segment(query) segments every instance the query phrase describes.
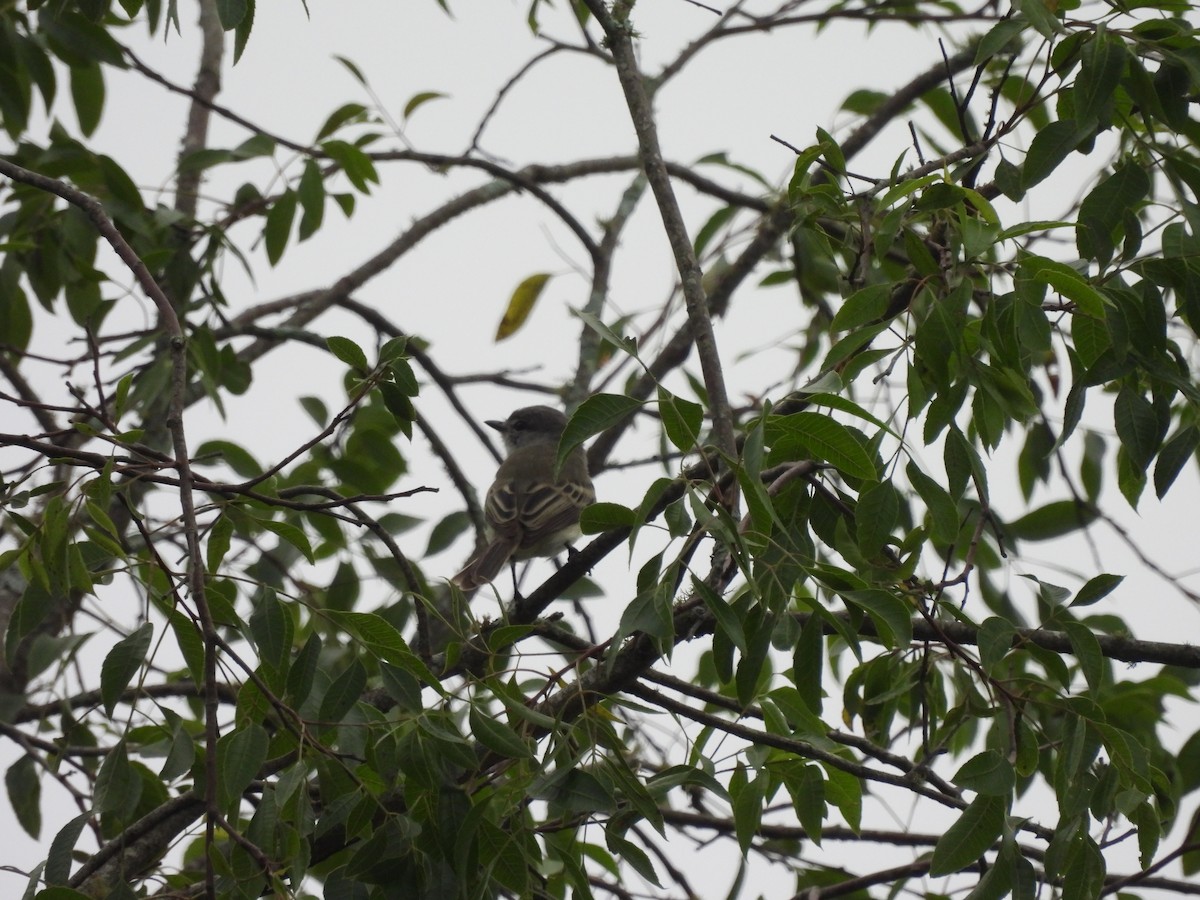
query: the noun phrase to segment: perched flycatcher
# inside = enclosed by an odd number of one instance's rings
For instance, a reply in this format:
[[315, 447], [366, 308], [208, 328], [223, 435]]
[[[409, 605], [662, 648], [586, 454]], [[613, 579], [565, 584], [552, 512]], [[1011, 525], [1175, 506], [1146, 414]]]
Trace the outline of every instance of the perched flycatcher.
[[484, 515], [489, 531], [489, 543], [451, 582], [467, 592], [493, 580], [508, 561], [556, 555], [580, 535], [579, 520], [582, 510], [596, 500], [582, 447], [573, 448], [555, 478], [555, 463], [558, 444], [568, 420], [562, 412], [547, 406], [532, 406], [516, 410], [505, 421], [489, 420], [485, 423], [501, 434], [507, 453], [486, 496]]

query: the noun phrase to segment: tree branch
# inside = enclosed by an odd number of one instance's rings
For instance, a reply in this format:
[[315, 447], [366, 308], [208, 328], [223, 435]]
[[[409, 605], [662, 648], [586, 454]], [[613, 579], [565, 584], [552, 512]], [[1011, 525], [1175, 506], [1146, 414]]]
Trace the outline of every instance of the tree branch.
[[[694, 252], [659, 144], [656, 124], [645, 82], [637, 65], [628, 17], [632, 4], [621, 1], [614, 5], [615, 14], [610, 13], [603, 0], [583, 0], [586, 6], [604, 29], [638, 140], [641, 165], [657, 201], [666, 234], [674, 255], [694, 340], [700, 360], [712, 418], [716, 443], [731, 465], [737, 456], [731, 411], [708, 304], [702, 283], [702, 273]], [[732, 484], [724, 500], [732, 513], [738, 508], [736, 484]]]

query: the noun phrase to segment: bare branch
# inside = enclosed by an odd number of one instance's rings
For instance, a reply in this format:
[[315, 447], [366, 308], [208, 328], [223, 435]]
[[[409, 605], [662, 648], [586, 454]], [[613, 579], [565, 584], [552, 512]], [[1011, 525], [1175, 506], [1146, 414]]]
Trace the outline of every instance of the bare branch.
[[[707, 392], [717, 445], [730, 461], [736, 459], [736, 449], [730, 408], [708, 304], [702, 283], [702, 273], [695, 256], [659, 145], [657, 130], [647, 88], [636, 62], [628, 17], [632, 4], [617, 3], [612, 14], [601, 0], [584, 0], [589, 10], [604, 29], [639, 142], [641, 164], [657, 201], [667, 237], [674, 254]], [[724, 499], [731, 511], [737, 508], [737, 487], [732, 487]]]

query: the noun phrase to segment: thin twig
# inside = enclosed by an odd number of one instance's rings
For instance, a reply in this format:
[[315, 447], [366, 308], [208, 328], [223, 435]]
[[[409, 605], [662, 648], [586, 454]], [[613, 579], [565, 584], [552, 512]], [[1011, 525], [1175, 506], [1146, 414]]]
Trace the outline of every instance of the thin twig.
[[[58, 196], [80, 209], [132, 273], [145, 294], [152, 300], [158, 312], [160, 326], [167, 336], [172, 360], [172, 373], [167, 426], [171, 436], [179, 478], [179, 496], [189, 561], [189, 588], [202, 619], [205, 641], [205, 682], [206, 806], [212, 812], [217, 812], [217, 745], [219, 734], [217, 715], [216, 671], [217, 667], [216, 630], [206, 598], [205, 568], [193, 498], [193, 484], [183, 420], [187, 375], [186, 341], [180, 322], [171, 303], [143, 263], [96, 199], [60, 181], [25, 169], [0, 158], [0, 173], [14, 180]], [[210, 817], [206, 840], [211, 844], [214, 833]]]

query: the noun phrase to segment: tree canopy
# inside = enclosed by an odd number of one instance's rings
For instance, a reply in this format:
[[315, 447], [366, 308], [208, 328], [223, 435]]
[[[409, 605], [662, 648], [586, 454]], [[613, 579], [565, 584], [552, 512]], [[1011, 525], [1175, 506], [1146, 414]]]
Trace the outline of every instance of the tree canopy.
[[[417, 72], [452, 59], [474, 91], [461, 99], [431, 83], [402, 95], [352, 56], [336, 55], [353, 98], [319, 110], [286, 76], [313, 64], [254, 0], [15, 0], [0, 6], [0, 518], [0, 724], [10, 807], [42, 858], [6, 861], [5, 892], [33, 897], [577, 897], [1156, 897], [1200, 894], [1200, 721], [1194, 706], [1200, 651], [1191, 641], [1200, 594], [1132, 514], [1198, 488], [1200, 292], [1200, 46], [1187, 2], [756, 2], [452, 4], [372, 4], [379, 30], [358, 36], [365, 53], [432, 11], [461, 44], [404, 31]], [[570, 416], [558, 459], [584, 445], [600, 501], [583, 512], [584, 540], [555, 568], [540, 561], [467, 597], [446, 580], [486, 537], [480, 498], [500, 454], [482, 421], [537, 403], [561, 404]], [[787, 107], [786, 74], [755, 63], [836, 42], [842, 67], [802, 90], [839, 104], [827, 122]], [[310, 134], [223, 85], [263, 50], [270, 104], [312, 119]], [[782, 179], [720, 124], [724, 105], [761, 114]], [[879, 71], [862, 42], [883, 33], [906, 47], [912, 72]], [[456, 296], [451, 289], [490, 265], [521, 274], [491, 296]], [[183, 79], [154, 60], [196, 48]], [[491, 44], [471, 25], [490, 15], [510, 28]], [[417, 127], [454, 108], [466, 130]], [[168, 184], [140, 153], [172, 159]], [[1129, 566], [1112, 566], [1105, 541], [1124, 547]], [[1148, 590], [1166, 617], [1148, 623]]]

